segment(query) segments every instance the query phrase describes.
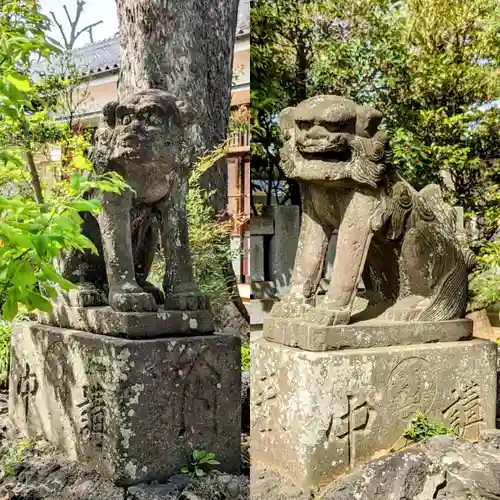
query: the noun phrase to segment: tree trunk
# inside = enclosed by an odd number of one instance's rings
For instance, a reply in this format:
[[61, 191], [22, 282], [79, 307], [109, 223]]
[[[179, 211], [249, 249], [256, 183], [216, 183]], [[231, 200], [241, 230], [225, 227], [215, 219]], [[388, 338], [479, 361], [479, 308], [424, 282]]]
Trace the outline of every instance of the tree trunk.
[[309, 61], [306, 41], [302, 32], [301, 31], [298, 37], [296, 49], [297, 53], [295, 79], [295, 94], [293, 104], [295, 106], [307, 98], [307, 76], [309, 69]]
[[[233, 54], [237, 22], [238, 0], [116, 0], [120, 27], [121, 60], [119, 83], [119, 98], [137, 90], [155, 88], [170, 92], [190, 106], [196, 114], [199, 128], [195, 138], [199, 156], [216, 148], [226, 139], [231, 98]], [[201, 179], [201, 186], [208, 190], [216, 190], [211, 202], [218, 213], [225, 213], [227, 208], [227, 166], [225, 158], [209, 169]], [[231, 267], [230, 273], [235, 284], [234, 273]]]
[[[218, 146], [226, 138], [231, 98], [232, 66], [238, 7], [238, 0], [117, 0], [120, 27], [121, 61], [119, 84], [120, 98], [138, 89], [157, 88], [170, 92], [193, 108], [198, 116], [200, 135], [197, 139], [200, 155]], [[218, 190], [213, 200], [217, 211], [225, 211], [227, 204], [227, 168], [224, 160], [209, 170], [202, 182], [205, 188]]]

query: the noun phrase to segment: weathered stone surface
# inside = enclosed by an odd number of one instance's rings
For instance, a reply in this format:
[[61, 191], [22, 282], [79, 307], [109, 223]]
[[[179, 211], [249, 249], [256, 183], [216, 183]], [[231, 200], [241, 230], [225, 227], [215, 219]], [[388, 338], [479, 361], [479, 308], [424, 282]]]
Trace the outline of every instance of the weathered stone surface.
[[249, 227], [250, 236], [274, 235], [274, 220], [271, 214], [267, 216], [264, 215], [262, 216], [250, 218]]
[[30, 323], [16, 325], [12, 338], [12, 363], [9, 389], [9, 415], [18, 428], [29, 436], [41, 435], [65, 451], [70, 459], [76, 460], [119, 484], [133, 484], [143, 481], [164, 479], [180, 469], [193, 449], [209, 449], [218, 455], [221, 471], [236, 472], [240, 466], [241, 401], [240, 342], [236, 337], [219, 335], [145, 340], [128, 340]]
[[54, 305], [55, 309], [54, 314], [42, 313], [38, 316], [42, 323], [104, 335], [134, 339], [173, 336], [208, 334], [214, 332], [214, 325], [212, 315], [209, 310], [165, 310], [161, 308], [156, 312], [124, 312], [116, 311], [109, 307], [69, 307], [60, 302]]
[[143, 485], [143, 484], [130, 487], [127, 492], [127, 500], [158, 500], [159, 498], [167, 500], [176, 500], [182, 490], [177, 484], [168, 483], [166, 484], [153, 484]]
[[250, 258], [251, 278], [253, 281], [257, 281], [261, 282], [265, 280], [264, 259], [265, 259], [264, 244], [264, 236], [258, 235], [250, 235]]
[[497, 337], [490, 322], [486, 309], [482, 309], [467, 314], [466, 317], [473, 322], [473, 333], [474, 337], [481, 338], [489, 340], [496, 341]]
[[410, 323], [398, 322], [363, 321], [348, 325], [326, 326], [314, 324], [309, 324], [299, 318], [293, 319], [269, 317], [264, 324], [264, 339], [311, 351], [322, 351], [400, 345], [433, 343], [440, 341], [449, 342], [472, 338], [473, 322], [467, 319], [463, 319], [435, 322], [414, 322]]
[[430, 419], [440, 421], [457, 429], [460, 434], [471, 439], [478, 438], [482, 429], [495, 426], [496, 364], [496, 345], [487, 341], [479, 340], [421, 345], [349, 350], [327, 353], [309, 352], [261, 340], [252, 343], [251, 404], [251, 445], [253, 462], [279, 470], [295, 482], [306, 487], [324, 484], [381, 451], [401, 444], [401, 436], [413, 413], [420, 411], [427, 412]]
[[[199, 481], [192, 479], [190, 474], [176, 474], [170, 477], [167, 483], [161, 484], [157, 482], [143, 483], [129, 487], [118, 486], [94, 472], [86, 470], [77, 462], [71, 461], [62, 453], [44, 440], [23, 441], [7, 416], [7, 402], [8, 394], [0, 389], [0, 500], [189, 500], [187, 495], [196, 495], [203, 500], [230, 499], [249, 500], [249, 475], [230, 475], [213, 471], [209, 477], [204, 477]], [[238, 497], [230, 496], [238, 489]], [[247, 443], [242, 439], [242, 449]], [[208, 495], [206, 489], [211, 488]]]
[[[457, 211], [444, 202], [439, 186], [430, 185], [418, 192], [399, 176], [392, 164], [389, 137], [377, 129], [383, 117], [377, 110], [338, 96], [320, 95], [311, 98], [283, 111], [281, 125], [285, 142], [281, 152], [282, 167], [288, 177], [298, 180], [302, 197], [302, 218], [298, 246], [288, 295], [274, 307], [271, 315], [280, 318], [300, 317], [309, 323], [328, 326], [350, 323], [357, 286], [362, 278], [371, 307], [385, 306], [376, 316], [383, 321], [444, 321], [463, 317], [466, 311], [468, 274], [474, 260], [471, 252], [456, 236]], [[320, 306], [314, 304], [330, 239], [335, 230], [339, 230], [332, 274], [326, 295]]]
[[268, 262], [269, 278], [274, 284], [277, 296], [281, 297], [285, 295], [289, 288], [297, 246], [299, 232], [300, 230], [300, 216], [299, 207], [292, 205], [288, 206], [284, 205], [275, 206], [271, 205], [264, 207], [263, 211], [264, 215], [272, 217], [274, 224], [274, 234], [269, 238], [268, 253], [269, 258]]
[[[500, 477], [497, 470], [500, 465], [500, 453], [498, 445], [498, 431], [491, 431], [482, 440], [474, 444], [459, 438], [448, 436], [435, 437], [424, 443], [412, 446], [404, 450], [369, 461], [350, 475], [342, 477], [318, 491], [314, 492], [312, 497], [324, 500], [461, 500], [489, 500], [500, 497]], [[253, 466], [251, 476], [251, 500], [311, 500], [311, 494], [293, 485], [289, 479], [273, 471]]]
[[251, 500], [266, 500], [270, 499], [277, 500], [311, 500], [311, 495], [309, 491], [305, 491], [293, 484], [289, 478], [283, 476], [271, 469], [263, 469], [257, 463], [251, 466], [250, 481], [250, 496]]

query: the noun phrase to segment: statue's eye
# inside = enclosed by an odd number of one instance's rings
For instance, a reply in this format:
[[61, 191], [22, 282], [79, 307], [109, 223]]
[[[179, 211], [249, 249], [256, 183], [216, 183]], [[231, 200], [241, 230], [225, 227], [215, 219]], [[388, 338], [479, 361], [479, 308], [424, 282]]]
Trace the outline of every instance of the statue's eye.
[[129, 114], [125, 114], [121, 119], [121, 123], [124, 125], [127, 125], [131, 123], [131, 118]]
[[313, 122], [307, 121], [297, 120], [296, 123], [299, 129], [302, 130], [306, 131], [308, 130], [314, 125]]
[[340, 122], [327, 122], [323, 123], [323, 126], [328, 132], [333, 133], [337, 133], [341, 131], [346, 127], [346, 122], [342, 122], [338, 121]]
[[147, 114], [146, 119], [147, 123], [153, 126], [161, 126], [163, 123], [163, 119], [157, 114], [153, 112], [154, 113], [151, 113]]

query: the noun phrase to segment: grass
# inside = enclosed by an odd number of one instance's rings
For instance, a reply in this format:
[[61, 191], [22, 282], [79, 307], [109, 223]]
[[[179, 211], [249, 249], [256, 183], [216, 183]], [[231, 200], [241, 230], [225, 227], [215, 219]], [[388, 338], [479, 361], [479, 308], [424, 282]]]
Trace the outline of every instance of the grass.
[[429, 421], [427, 415], [421, 412], [414, 413], [414, 415], [410, 423], [403, 433], [403, 436], [408, 439], [415, 442], [424, 442], [433, 437], [441, 435], [457, 435], [455, 430], [440, 423]]
[[21, 439], [9, 447], [2, 458], [2, 465], [5, 473], [13, 475], [17, 474], [22, 467], [27, 457], [29, 451], [35, 448], [37, 444], [36, 440], [23, 440]]
[[4, 320], [0, 318], [0, 388], [6, 388], [8, 384], [9, 371], [10, 367], [10, 346], [12, 327], [11, 323]]

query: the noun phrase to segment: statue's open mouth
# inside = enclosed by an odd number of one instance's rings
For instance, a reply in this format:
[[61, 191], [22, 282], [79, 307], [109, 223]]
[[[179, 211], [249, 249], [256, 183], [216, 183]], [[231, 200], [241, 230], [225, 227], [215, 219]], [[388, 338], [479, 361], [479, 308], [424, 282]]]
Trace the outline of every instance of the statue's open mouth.
[[302, 154], [310, 154], [333, 155], [335, 156], [340, 155], [344, 155], [350, 151], [350, 149], [348, 141], [344, 134], [331, 134], [331, 135], [320, 137], [307, 137], [296, 142], [297, 148]]
[[322, 150], [316, 151], [311, 151], [309, 150], [305, 151], [301, 148], [297, 148], [300, 155], [306, 160], [320, 160], [330, 162], [340, 162], [338, 163], [350, 162], [352, 159], [352, 150], [330, 151], [326, 151]]

